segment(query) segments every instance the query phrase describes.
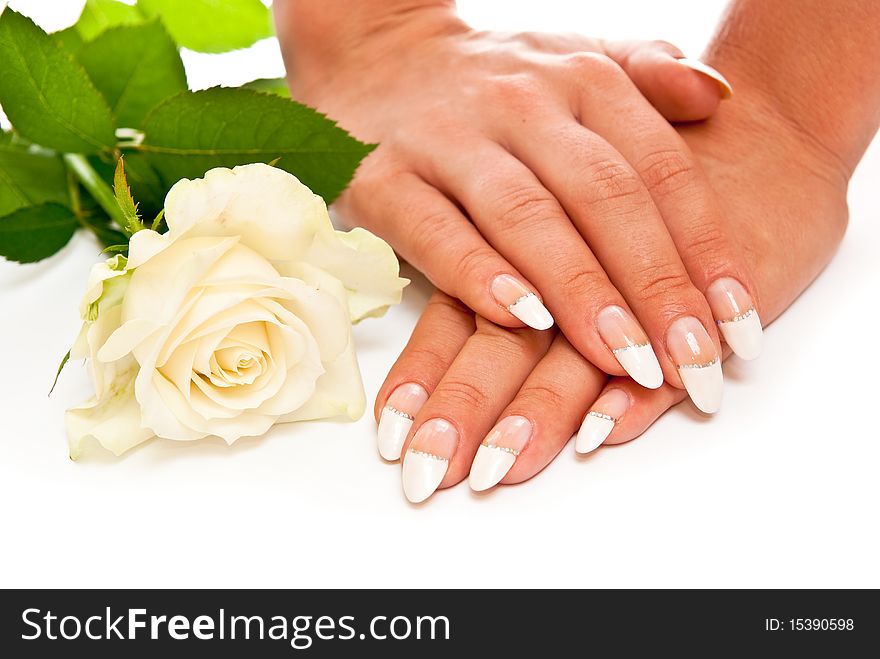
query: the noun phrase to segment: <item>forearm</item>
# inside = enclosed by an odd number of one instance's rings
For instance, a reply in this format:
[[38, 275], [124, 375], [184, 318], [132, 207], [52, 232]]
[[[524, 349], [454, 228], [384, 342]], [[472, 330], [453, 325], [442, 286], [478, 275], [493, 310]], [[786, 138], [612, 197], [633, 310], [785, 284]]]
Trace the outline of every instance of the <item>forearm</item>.
[[[454, 0], [330, 0], [276, 0], [273, 4], [276, 29], [284, 57], [289, 80], [294, 87], [309, 84], [312, 78], [332, 74], [332, 69], [345, 61], [349, 53], [359, 52], [358, 47], [366, 37], [377, 41], [383, 34], [399, 32], [394, 27], [417, 21], [426, 25], [426, 29], [441, 32], [464, 29], [464, 24], [457, 18]], [[403, 56], [400, 42], [388, 40], [388, 50], [397, 49], [397, 56]]]
[[753, 91], [763, 95], [778, 111], [832, 158], [837, 158], [845, 176], [849, 176], [880, 125], [880, 2], [872, 0], [734, 0], [709, 50], [707, 60], [731, 77], [736, 89], [739, 80], [747, 95]]

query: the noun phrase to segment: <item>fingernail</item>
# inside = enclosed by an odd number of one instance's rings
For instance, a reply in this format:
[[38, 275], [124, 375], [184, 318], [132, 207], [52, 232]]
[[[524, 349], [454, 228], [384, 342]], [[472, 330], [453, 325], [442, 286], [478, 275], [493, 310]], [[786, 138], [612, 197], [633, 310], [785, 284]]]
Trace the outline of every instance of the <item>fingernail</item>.
[[676, 60], [681, 64], [691, 69], [709, 77], [717, 82], [722, 92], [722, 98], [727, 99], [731, 97], [733, 93], [732, 87], [726, 78], [718, 71], [712, 67], [696, 59], [683, 58]]
[[408, 500], [415, 504], [425, 500], [435, 491], [442, 481], [449, 466], [449, 461], [455, 453], [458, 443], [458, 433], [454, 426], [444, 419], [435, 418], [427, 421], [418, 429], [403, 459], [402, 479], [404, 492]]
[[602, 309], [597, 316], [597, 328], [601, 337], [625, 371], [639, 384], [647, 388], [656, 389], [663, 384], [663, 373], [653, 349], [645, 333], [635, 319], [623, 308], [611, 305]]
[[629, 396], [620, 389], [609, 389], [594, 404], [584, 419], [576, 437], [575, 448], [576, 452], [582, 454], [590, 453], [600, 446], [608, 437], [616, 424], [623, 416], [629, 408], [630, 402]]
[[506, 475], [530, 440], [533, 432], [531, 421], [521, 416], [508, 416], [497, 423], [480, 445], [473, 461], [469, 476], [470, 487], [476, 491], [486, 490], [494, 486]]
[[414, 383], [407, 383], [397, 386], [389, 397], [381, 413], [377, 433], [377, 444], [380, 454], [385, 460], [394, 461], [399, 459], [405, 439], [412, 425], [414, 417], [428, 399], [428, 393], [423, 387]]
[[528, 289], [516, 279], [509, 275], [499, 275], [492, 281], [491, 288], [492, 293], [497, 302], [504, 307], [513, 315], [529, 327], [539, 330], [546, 330], [553, 326], [554, 322], [553, 317], [534, 292]]
[[738, 280], [731, 278], [720, 278], [707, 287], [706, 296], [723, 338], [736, 355], [746, 360], [753, 360], [761, 354], [763, 333], [760, 319], [749, 294]]
[[678, 367], [679, 373], [686, 390], [697, 408], [706, 413], [714, 413], [720, 408], [723, 386], [723, 378], [719, 356], [711, 339], [701, 322], [693, 317], [683, 317], [672, 323], [667, 334], [667, 347], [672, 358]]

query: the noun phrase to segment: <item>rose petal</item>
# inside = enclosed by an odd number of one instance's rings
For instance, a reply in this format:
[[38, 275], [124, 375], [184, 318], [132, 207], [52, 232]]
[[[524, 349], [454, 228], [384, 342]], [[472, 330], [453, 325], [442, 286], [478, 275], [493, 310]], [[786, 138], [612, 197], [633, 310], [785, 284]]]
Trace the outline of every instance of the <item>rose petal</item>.
[[281, 417], [278, 422], [290, 422], [328, 418], [344, 415], [355, 421], [363, 415], [365, 407], [365, 396], [355, 351], [353, 339], [339, 357], [331, 363], [325, 365], [325, 373], [318, 378], [313, 395], [306, 404], [296, 410]]
[[173, 186], [165, 200], [165, 218], [172, 235], [199, 236], [239, 236], [242, 243], [272, 261], [299, 260], [311, 244], [316, 233], [333, 231], [324, 201], [287, 172], [264, 164], [256, 163], [236, 167], [231, 170], [220, 168], [208, 171], [203, 179], [180, 181]]
[[[410, 281], [399, 277], [399, 263], [391, 247], [382, 240], [365, 229], [356, 228], [348, 232], [336, 231], [330, 234], [323, 233], [318, 235], [303, 260], [303, 264], [313, 266], [341, 282], [346, 292], [349, 312], [353, 322], [357, 322], [366, 317], [377, 317], [383, 315], [389, 306], [400, 302], [403, 289]], [[311, 279], [317, 274], [312, 270], [304, 269], [298, 275], [295, 263], [289, 272], [283, 265], [278, 267], [281, 274], [299, 276], [309, 283], [320, 286], [321, 281]]]
[[133, 393], [134, 376], [137, 370], [136, 365], [132, 359], [127, 370], [119, 373], [104, 397], [94, 397], [82, 404], [68, 410], [65, 415], [65, 423], [68, 436], [70, 457], [76, 460], [80, 455], [87, 439], [92, 438], [118, 456], [134, 446], [152, 438], [153, 434], [150, 430], [141, 427], [141, 412]]

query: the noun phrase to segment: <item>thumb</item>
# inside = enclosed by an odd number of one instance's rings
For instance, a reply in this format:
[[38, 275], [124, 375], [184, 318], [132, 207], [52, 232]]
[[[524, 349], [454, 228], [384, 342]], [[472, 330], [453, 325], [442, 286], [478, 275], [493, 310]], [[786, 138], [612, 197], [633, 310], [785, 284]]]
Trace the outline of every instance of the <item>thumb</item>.
[[669, 121], [696, 121], [706, 119], [714, 114], [720, 101], [731, 96], [733, 89], [721, 73], [697, 60], [687, 59], [677, 47], [662, 41], [617, 41], [603, 43], [607, 54], [623, 68], [647, 100]]

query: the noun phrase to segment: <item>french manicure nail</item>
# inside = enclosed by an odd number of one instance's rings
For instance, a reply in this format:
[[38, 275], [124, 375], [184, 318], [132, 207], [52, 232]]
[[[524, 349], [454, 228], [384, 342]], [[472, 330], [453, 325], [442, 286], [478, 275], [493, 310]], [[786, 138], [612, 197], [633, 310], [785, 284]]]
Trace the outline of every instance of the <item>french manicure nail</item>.
[[667, 333], [667, 346], [670, 354], [677, 367], [684, 386], [697, 408], [706, 413], [715, 413], [720, 407], [723, 388], [723, 378], [720, 359], [714, 344], [701, 322], [696, 318], [688, 316], [674, 320]]
[[404, 492], [408, 500], [413, 503], [418, 503], [430, 497], [442, 481], [458, 445], [458, 433], [454, 426], [444, 419], [437, 418], [426, 421], [419, 427], [403, 459], [402, 479]]
[[761, 354], [763, 335], [761, 322], [751, 297], [739, 281], [732, 278], [720, 278], [707, 287], [706, 296], [723, 338], [738, 357], [747, 360], [755, 359]]
[[732, 87], [726, 78], [718, 71], [714, 68], [696, 59], [684, 58], [679, 58], [677, 62], [714, 80], [719, 86], [722, 92], [722, 98], [727, 99], [731, 97], [733, 93]]
[[412, 425], [414, 417], [428, 399], [428, 393], [423, 387], [414, 383], [405, 383], [396, 387], [388, 399], [381, 413], [377, 433], [377, 444], [380, 454], [385, 460], [394, 461], [399, 459], [404, 442]]
[[470, 487], [475, 491], [487, 490], [497, 484], [506, 475], [530, 440], [533, 432], [531, 421], [521, 416], [508, 416], [498, 422], [485, 438], [479, 447], [472, 465], [469, 476]]
[[590, 453], [600, 446], [608, 437], [616, 424], [623, 416], [629, 408], [630, 402], [629, 396], [620, 389], [609, 389], [594, 404], [584, 419], [576, 437], [575, 448], [576, 452], [582, 454]]
[[629, 312], [618, 306], [612, 305], [603, 308], [597, 315], [597, 329], [603, 341], [612, 351], [616, 359], [628, 374], [639, 384], [648, 388], [655, 389], [663, 385], [663, 373], [653, 349], [645, 333]]
[[528, 289], [516, 279], [509, 275], [499, 275], [492, 281], [491, 290], [496, 301], [522, 322], [533, 329], [546, 330], [553, 326], [554, 322], [553, 317], [534, 292]]

